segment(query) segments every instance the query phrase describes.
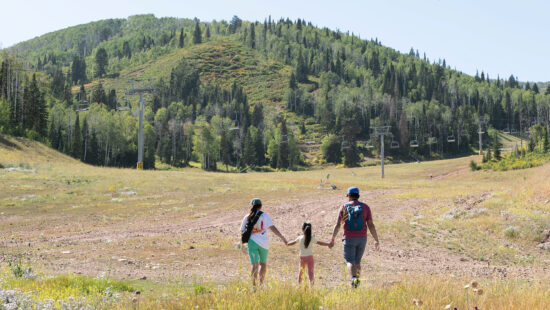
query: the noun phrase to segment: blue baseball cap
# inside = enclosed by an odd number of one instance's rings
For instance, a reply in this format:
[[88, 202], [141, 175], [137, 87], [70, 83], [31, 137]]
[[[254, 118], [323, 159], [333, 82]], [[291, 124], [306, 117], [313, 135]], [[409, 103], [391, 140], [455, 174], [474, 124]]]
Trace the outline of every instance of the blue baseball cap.
[[359, 194], [359, 189], [356, 187], [350, 187], [349, 189], [348, 187], [347, 194], [347, 195], [354, 194]]

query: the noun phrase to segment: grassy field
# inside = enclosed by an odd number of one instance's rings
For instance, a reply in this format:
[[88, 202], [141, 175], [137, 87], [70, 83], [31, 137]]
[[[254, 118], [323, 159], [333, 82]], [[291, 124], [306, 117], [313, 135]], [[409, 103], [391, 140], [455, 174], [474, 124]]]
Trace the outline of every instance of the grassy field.
[[[14, 289], [15, 299], [34, 304], [88, 304], [98, 308], [178, 309], [289, 309], [442, 309], [449, 305], [464, 309], [549, 309], [550, 305], [549, 275], [550, 251], [544, 249], [545, 229], [550, 228], [550, 164], [531, 169], [504, 172], [486, 171], [469, 172], [468, 164], [474, 157], [386, 166], [386, 179], [379, 178], [379, 167], [344, 169], [329, 168], [311, 171], [237, 174], [209, 173], [193, 168], [164, 171], [140, 171], [87, 166], [35, 142], [2, 137], [0, 143], [0, 219], [0, 300], [7, 290]], [[317, 286], [312, 290], [296, 286], [298, 249], [286, 247], [273, 237], [270, 251], [267, 286], [254, 294], [247, 282], [249, 265], [247, 257], [234, 247], [239, 238], [239, 225], [251, 197], [260, 197], [276, 225], [287, 238], [296, 238], [302, 221], [309, 220], [318, 239], [328, 240], [339, 204], [344, 202], [344, 189], [352, 185], [360, 186], [363, 200], [371, 206], [381, 240], [382, 251], [374, 252], [370, 243], [364, 260], [363, 287], [358, 291], [347, 290], [340, 243], [331, 249], [315, 248]], [[339, 187], [336, 191], [316, 189], [327, 173], [330, 181]], [[475, 279], [481, 285], [483, 295], [463, 287]], [[413, 299], [422, 300], [423, 306], [412, 305]]]

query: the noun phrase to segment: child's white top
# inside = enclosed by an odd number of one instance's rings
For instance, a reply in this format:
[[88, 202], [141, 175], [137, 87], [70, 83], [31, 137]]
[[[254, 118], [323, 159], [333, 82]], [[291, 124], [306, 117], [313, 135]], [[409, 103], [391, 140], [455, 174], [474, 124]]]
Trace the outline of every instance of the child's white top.
[[297, 242], [299, 242], [300, 248], [300, 256], [303, 257], [308, 256], [312, 256], [313, 254], [312, 250], [313, 244], [315, 244], [317, 241], [315, 237], [313, 236], [312, 235], [311, 240], [308, 247], [306, 249], [305, 244], [305, 237], [303, 234], [296, 239]]

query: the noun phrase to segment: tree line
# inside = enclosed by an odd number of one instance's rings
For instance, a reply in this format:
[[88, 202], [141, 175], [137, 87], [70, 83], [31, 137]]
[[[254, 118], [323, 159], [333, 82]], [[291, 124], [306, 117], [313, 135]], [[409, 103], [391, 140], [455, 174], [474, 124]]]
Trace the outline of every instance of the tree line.
[[[321, 135], [324, 160], [349, 166], [359, 165], [364, 156], [372, 156], [378, 152], [379, 142], [372, 134], [372, 126], [391, 125], [391, 138], [386, 139], [386, 153], [399, 158], [423, 158], [469, 153], [477, 142], [478, 120], [486, 119], [487, 126], [511, 133], [526, 136], [533, 125], [540, 124], [548, 128], [550, 119], [550, 88], [540, 89], [537, 84], [521, 83], [513, 75], [506, 79], [498, 77], [492, 79], [483, 71], [472, 77], [450, 68], [445, 60], [432, 61], [412, 48], [406, 55], [384, 46], [376, 39], [364, 40], [353, 34], [317, 27], [303, 20], [282, 19], [275, 21], [269, 17], [262, 22], [245, 22], [236, 16], [230, 21], [202, 22], [198, 20], [160, 19], [147, 15], [130, 17], [126, 20], [111, 20], [69, 28], [70, 33], [82, 36], [83, 41], [65, 41], [60, 34], [48, 34], [58, 46], [45, 49], [34, 41], [15, 46], [30, 61], [29, 68], [42, 68], [42, 97], [50, 98], [48, 132], [49, 141], [65, 152], [73, 147], [73, 140], [95, 137], [101, 151], [97, 164], [133, 166], [135, 149], [135, 119], [117, 109], [122, 103], [115, 91], [103, 89], [101, 78], [117, 74], [121, 69], [159, 57], [177, 49], [223, 37], [234, 38], [268, 58], [291, 67], [284, 105], [287, 114], [300, 121], [289, 126], [284, 115], [264, 115], [262, 102], [250, 102], [237, 81], [228, 89], [199, 81], [201, 72], [184, 59], [154, 86], [159, 91], [151, 98], [152, 104], [146, 114], [151, 137], [149, 157], [153, 166], [155, 154], [163, 162], [182, 167], [193, 160], [201, 161], [203, 169], [216, 170], [216, 163], [240, 168], [269, 165], [275, 168], [294, 168], [304, 162], [299, 148], [305, 141], [296, 139], [298, 133], [307, 140]], [[11, 90], [8, 94], [3, 90], [4, 109], [19, 118], [28, 119], [23, 112], [11, 112], [19, 106]], [[23, 94], [22, 85], [30, 85], [33, 80], [28, 73], [28, 83], [14, 83], [13, 73], [8, 74], [3, 63], [3, 81]], [[11, 119], [10, 131], [16, 122], [22, 127], [16, 133], [25, 135], [26, 128], [46, 137], [45, 131]], [[93, 104], [91, 109], [78, 116], [74, 109], [83, 98]], [[83, 84], [95, 79], [93, 90], [86, 90]], [[85, 147], [79, 147], [82, 160], [89, 155]], [[80, 91], [76, 94], [70, 92], [73, 85], [80, 85]], [[80, 137], [74, 137], [77, 118], [79, 127]], [[129, 126], [120, 129], [106, 120]], [[115, 126], [117, 130], [100, 129], [101, 126]]]

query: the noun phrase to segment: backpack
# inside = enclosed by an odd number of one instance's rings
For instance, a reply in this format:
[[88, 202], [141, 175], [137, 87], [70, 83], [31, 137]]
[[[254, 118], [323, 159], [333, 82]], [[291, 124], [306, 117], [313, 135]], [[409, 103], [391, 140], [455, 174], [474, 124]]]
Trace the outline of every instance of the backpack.
[[262, 211], [258, 211], [252, 219], [249, 218], [245, 227], [245, 231], [241, 233], [241, 239], [242, 243], [248, 243], [249, 240], [252, 233], [253, 228], [258, 221], [260, 217], [263, 213]]
[[359, 203], [358, 205], [354, 206], [348, 203], [346, 203], [346, 209], [348, 214], [348, 218], [346, 221], [347, 226], [350, 231], [360, 231], [363, 229], [364, 225], [364, 219], [362, 215], [363, 204]]

